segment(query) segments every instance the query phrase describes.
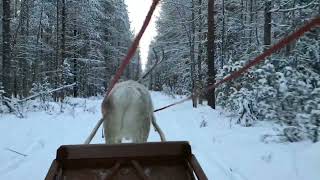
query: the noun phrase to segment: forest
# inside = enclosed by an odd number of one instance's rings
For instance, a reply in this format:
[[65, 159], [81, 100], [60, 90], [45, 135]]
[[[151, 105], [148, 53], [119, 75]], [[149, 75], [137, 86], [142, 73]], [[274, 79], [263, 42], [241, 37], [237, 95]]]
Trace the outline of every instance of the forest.
[[[17, 111], [17, 104], [39, 97], [44, 101], [63, 102], [65, 97], [90, 97], [104, 94], [115, 72], [129, 48], [135, 33], [131, 31], [126, 4], [123, 0], [2, 0], [0, 11], [2, 22], [0, 28], [1, 35], [0, 58], [0, 81], [1, 113]], [[159, 17], [156, 22], [157, 34], [150, 46], [147, 69], [157, 63], [156, 67], [143, 82], [150, 90], [164, 92], [170, 95], [189, 95], [199, 91], [237, 70], [275, 43], [320, 14], [320, 3], [316, 0], [278, 0], [274, 1], [256, 0], [218, 0], [214, 1], [200, 0], [163, 0]], [[218, 106], [237, 115], [239, 124], [250, 127], [256, 121], [270, 121], [285, 127], [280, 133], [288, 141], [293, 142], [309, 139], [315, 142], [319, 141], [320, 111], [320, 28], [316, 28], [271, 56], [263, 63], [253, 68], [242, 77], [222, 85], [213, 92], [193, 99], [194, 107], [207, 101], [211, 107]], [[138, 80], [142, 73], [139, 49], [121, 79]], [[207, 51], [211, 48], [212, 52]]]
[[[73, 87], [58, 93], [53, 93], [53, 98], [57, 101], [62, 100], [64, 96], [85, 97], [93, 96], [103, 93], [108, 85], [108, 81], [115, 72], [128, 48], [134, 35], [130, 30], [130, 25], [127, 12], [126, 7], [123, 1], [89, 0], [3, 0], [1, 6], [2, 21], [1, 34], [1, 63], [2, 87], [8, 97], [21, 98], [25, 98], [34, 93], [56, 88], [75, 83]], [[135, 79], [140, 74], [139, 56], [138, 52], [125, 74], [125, 78]]]
[[[288, 35], [304, 24], [320, 14], [320, 2], [315, 0], [283, 0], [279, 1], [249, 0], [214, 1], [214, 18], [213, 29], [214, 33], [213, 56], [208, 53], [209, 39], [208, 33], [210, 26], [208, 27], [209, 12], [208, 1], [204, 0], [181, 0], [177, 1], [163, 1], [160, 17], [157, 21], [157, 27], [158, 33], [151, 45], [148, 64], [150, 67], [156, 60], [161, 61], [150, 77], [149, 89], [157, 91], [163, 91], [170, 94], [190, 94], [210, 85], [210, 77], [218, 81], [233, 72], [238, 70], [269, 47]], [[319, 141], [320, 109], [320, 28], [314, 28], [311, 32], [307, 33], [300, 39], [280, 50], [262, 63], [250, 69], [248, 73], [237, 79], [226, 83], [215, 89], [215, 104], [238, 115], [238, 122], [245, 126], [250, 126], [256, 121], [270, 121], [285, 127], [279, 134], [287, 141], [294, 142], [308, 139], [314, 142]], [[202, 97], [193, 100], [193, 105], [200, 104], [208, 97]]]

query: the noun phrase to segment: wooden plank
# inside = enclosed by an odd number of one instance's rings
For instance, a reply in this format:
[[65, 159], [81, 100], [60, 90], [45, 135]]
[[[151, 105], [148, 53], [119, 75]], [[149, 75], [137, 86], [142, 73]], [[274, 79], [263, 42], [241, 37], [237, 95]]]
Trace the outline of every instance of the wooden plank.
[[53, 161], [50, 167], [46, 177], [45, 176], [45, 180], [51, 180], [56, 179], [57, 174], [59, 170], [59, 162], [58, 164], [57, 160], [53, 160]]
[[[207, 178], [195, 157], [192, 154], [190, 145], [186, 142], [151, 142], [153, 143], [133, 144], [124, 144], [108, 145], [104, 144], [98, 145], [69, 145], [60, 147], [57, 152], [57, 159], [54, 160], [47, 175], [46, 180], [57, 180], [60, 178], [59, 174], [65, 176], [70, 179], [91, 179], [98, 176], [104, 176], [105, 171], [111, 173], [107, 175], [107, 179], [128, 179], [128, 177], [134, 180], [138, 180], [142, 179], [147, 180], [153, 180], [161, 178], [163, 179], [190, 180], [194, 180], [197, 175], [197, 180], [207, 180]], [[131, 169], [128, 174], [123, 174], [127, 169]], [[146, 169], [151, 174], [145, 175]]]
[[144, 180], [150, 180], [148, 176], [144, 173], [143, 169], [137, 161], [133, 160], [131, 162], [133, 166], [134, 166], [138, 173], [140, 177]]
[[204, 172], [195, 156], [194, 157], [193, 153], [189, 159], [189, 161], [198, 179], [199, 180], [208, 180], [208, 179]]
[[121, 162], [118, 161], [111, 169], [111, 174], [105, 178], [107, 180], [111, 180], [116, 174], [119, 170], [121, 165]]
[[126, 144], [106, 145], [107, 144], [91, 145], [74, 145], [62, 146], [58, 149], [57, 156], [57, 160], [76, 159], [89, 159], [110, 158], [119, 158], [142, 157], [146, 158], [150, 157], [173, 156], [183, 156], [187, 157], [187, 156], [191, 155], [191, 149], [190, 145], [186, 142], [153, 142], [151, 143], [136, 144], [130, 143]]

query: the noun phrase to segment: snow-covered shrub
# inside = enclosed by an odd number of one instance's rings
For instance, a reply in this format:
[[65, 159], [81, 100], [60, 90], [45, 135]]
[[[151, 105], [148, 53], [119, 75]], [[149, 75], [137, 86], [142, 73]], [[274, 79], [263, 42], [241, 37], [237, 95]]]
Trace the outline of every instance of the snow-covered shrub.
[[288, 140], [290, 142], [297, 142], [303, 140], [305, 136], [305, 134], [302, 130], [301, 128], [294, 126], [290, 126], [292, 127], [287, 127], [283, 129], [283, 134], [287, 141]]
[[[320, 42], [314, 37], [319, 35], [320, 31], [316, 30], [311, 33], [307, 33], [303, 38], [293, 45], [295, 49], [288, 52], [281, 52], [272, 56], [262, 64], [256, 66], [246, 74], [239, 78], [223, 85], [217, 89], [217, 102], [224, 108], [237, 112], [242, 111], [249, 107], [242, 104], [249, 104], [252, 99], [254, 113], [259, 120], [270, 120], [282, 126], [279, 136], [284, 140], [292, 142], [307, 139], [314, 141], [319, 141], [319, 117], [318, 113], [320, 109], [320, 85], [319, 81], [320, 77]], [[219, 70], [218, 77], [220, 79], [242, 67], [246, 61], [245, 57], [250, 56], [250, 52], [242, 57], [235, 57], [225, 64], [224, 68]]]
[[313, 110], [311, 113], [311, 122], [312, 126], [311, 131], [311, 135], [310, 140], [311, 138], [313, 142], [318, 142], [320, 137], [320, 110]]
[[[217, 101], [219, 105], [230, 111], [237, 113], [239, 117], [237, 123], [247, 127], [252, 125], [257, 118], [256, 103], [256, 93], [253, 89], [253, 84], [247, 83], [252, 81], [252, 71], [242, 77], [231, 82], [224, 84], [218, 88], [216, 92], [217, 94]], [[219, 71], [218, 78], [221, 79], [224, 77], [237, 70], [244, 65], [244, 61], [240, 61], [232, 64], [233, 65], [228, 65], [224, 66], [223, 71]]]
[[31, 94], [35, 95], [39, 94], [39, 98], [37, 98], [39, 102], [39, 106], [38, 106], [35, 104], [33, 104], [33, 107], [38, 109], [47, 111], [51, 109], [50, 101], [52, 101], [52, 93], [50, 93], [51, 87], [51, 85], [46, 81], [43, 83], [34, 83], [32, 88], [30, 92]]
[[254, 109], [256, 105], [255, 102], [256, 102], [252, 93], [252, 92], [245, 88], [242, 88], [238, 91], [237, 91], [230, 95], [230, 97], [232, 100], [230, 105], [228, 106], [232, 107], [233, 110], [237, 110], [239, 117], [237, 123], [247, 127], [253, 125], [254, 121], [256, 121], [257, 120], [255, 111]]
[[174, 89], [169, 87], [165, 85], [163, 87], [162, 93], [163, 92], [171, 97], [175, 97], [175, 93]]

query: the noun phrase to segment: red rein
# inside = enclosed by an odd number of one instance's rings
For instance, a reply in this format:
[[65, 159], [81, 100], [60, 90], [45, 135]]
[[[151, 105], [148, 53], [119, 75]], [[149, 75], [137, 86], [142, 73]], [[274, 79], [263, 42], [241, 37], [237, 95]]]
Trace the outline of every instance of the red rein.
[[109, 87], [106, 95], [108, 95], [112, 89], [118, 81], [123, 73], [127, 65], [129, 64], [137, 49], [140, 41], [143, 35], [151, 20], [153, 14], [156, 8], [160, 1], [161, 0], [153, 0], [153, 2], [145, 19], [143, 25], [140, 30], [138, 34], [135, 38], [127, 54], [117, 72], [111, 83], [110, 87]]

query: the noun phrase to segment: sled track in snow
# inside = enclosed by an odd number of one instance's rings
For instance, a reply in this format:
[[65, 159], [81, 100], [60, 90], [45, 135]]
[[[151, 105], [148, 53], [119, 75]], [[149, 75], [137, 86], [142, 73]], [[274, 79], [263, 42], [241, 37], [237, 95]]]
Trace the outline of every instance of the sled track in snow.
[[43, 140], [39, 139], [40, 140], [37, 140], [28, 146], [25, 151], [21, 152], [26, 155], [28, 156], [24, 156], [26, 157], [17, 154], [17, 155], [14, 159], [13, 157], [9, 163], [3, 167], [0, 168], [0, 174], [7, 174], [16, 169], [19, 168], [20, 165], [38, 151], [44, 148], [45, 144]]

